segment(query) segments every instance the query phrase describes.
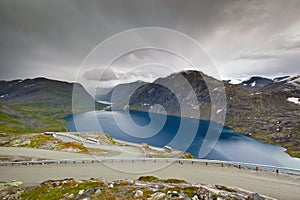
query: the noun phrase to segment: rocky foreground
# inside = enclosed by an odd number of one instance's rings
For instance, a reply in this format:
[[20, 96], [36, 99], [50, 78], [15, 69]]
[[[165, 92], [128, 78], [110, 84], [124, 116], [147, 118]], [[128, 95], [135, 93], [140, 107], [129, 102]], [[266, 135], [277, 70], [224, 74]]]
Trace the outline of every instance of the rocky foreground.
[[0, 183], [0, 198], [9, 200], [18, 199], [45, 199], [49, 200], [60, 199], [62, 200], [73, 199], [81, 200], [86, 199], [140, 199], [154, 200], [181, 199], [185, 200], [189, 199], [196, 200], [256, 200], [273, 199], [264, 196], [237, 188], [232, 188], [220, 185], [190, 184], [183, 180], [174, 179], [160, 180], [153, 176], [144, 176], [136, 180], [121, 180], [110, 182], [106, 182], [103, 178], [77, 181], [72, 178], [61, 180], [49, 180], [42, 183], [38, 186], [22, 187], [22, 182]]

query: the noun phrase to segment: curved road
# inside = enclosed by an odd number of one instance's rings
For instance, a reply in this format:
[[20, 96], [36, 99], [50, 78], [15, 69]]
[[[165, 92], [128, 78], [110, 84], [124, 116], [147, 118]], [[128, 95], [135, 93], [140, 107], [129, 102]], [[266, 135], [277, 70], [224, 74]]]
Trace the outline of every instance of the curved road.
[[[128, 162], [98, 163], [72, 164], [59, 164], [19, 166], [0, 166], [0, 173], [1, 181], [21, 180], [26, 185], [37, 184], [50, 179], [61, 179], [71, 177], [78, 179], [88, 179], [92, 177], [102, 177], [108, 180], [129, 179], [136, 179], [140, 176], [145, 175], [153, 175], [163, 179], [172, 178], [184, 179], [192, 183], [215, 184], [220, 184], [233, 187], [238, 187], [265, 195], [271, 197], [279, 199], [285, 199], [294, 200], [299, 199], [300, 193], [300, 176], [295, 175], [277, 174], [269, 172], [258, 172], [250, 170], [240, 169], [233, 167], [222, 167], [214, 165], [194, 164], [183, 164], [173, 163], [166, 166], [162, 163], [150, 161], [148, 162]], [[139, 171], [142, 173], [127, 173], [130, 171]], [[122, 169], [120, 170], [122, 171], [113, 169], [114, 168]]]

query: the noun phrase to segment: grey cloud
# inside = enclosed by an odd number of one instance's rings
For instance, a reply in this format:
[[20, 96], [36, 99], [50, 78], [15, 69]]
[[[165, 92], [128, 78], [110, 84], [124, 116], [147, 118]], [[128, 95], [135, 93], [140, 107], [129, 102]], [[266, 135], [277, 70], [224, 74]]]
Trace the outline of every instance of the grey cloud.
[[278, 58], [278, 55], [277, 54], [265, 53], [247, 53], [249, 54], [244, 54], [239, 56], [239, 57], [236, 58], [236, 60], [258, 60], [273, 59]]
[[299, 41], [289, 42], [286, 44], [280, 47], [280, 49], [287, 50], [296, 50], [300, 49], [300, 39]]
[[[276, 60], [277, 65], [289, 70], [288, 72], [294, 73], [296, 69], [288, 65], [295, 65], [295, 60], [282, 54], [286, 51], [295, 51], [299, 49], [299, 42], [283, 43], [285, 42], [272, 43], [268, 42], [270, 38], [278, 38], [282, 35], [299, 35], [300, 25], [300, 1], [296, 0], [285, 1], [281, 0], [192, 0], [185, 1], [179, 0], [144, 1], [136, 0], [92, 0], [88, 1], [74, 0], [55, 0], [51, 1], [41, 0], [1, 0], [0, 5], [0, 79], [7, 79], [43, 76], [71, 81], [75, 79], [78, 68], [85, 57], [98, 43], [117, 33], [133, 28], [150, 26], [170, 28], [184, 33], [195, 39], [206, 48], [214, 61], [220, 65], [227, 65], [223, 73], [233, 74], [237, 71], [234, 65], [230, 65], [233, 57], [235, 64], [241, 66], [247, 66], [248, 60], [261, 61], [257, 65], [262, 67], [258, 71], [265, 72], [263, 66], [267, 67], [270, 61]], [[129, 68], [124, 61], [118, 68], [114, 68], [116, 73], [123, 73]], [[249, 49], [259, 48], [260, 52], [248, 54]], [[155, 54], [138, 57], [140, 59], [151, 57], [156, 58]], [[163, 75], [169, 71], [165, 70], [161, 74], [157, 73], [152, 76]], [[137, 36], [137, 40], [144, 40], [143, 36]], [[88, 78], [94, 80], [99, 77], [92, 77], [92, 73]], [[108, 80], [116, 78], [107, 76]]]
[[113, 70], [109, 68], [105, 69], [99, 68], [94, 68], [94, 69], [87, 71], [83, 74], [83, 77], [87, 80], [101, 81], [105, 81], [118, 80], [118, 77]]

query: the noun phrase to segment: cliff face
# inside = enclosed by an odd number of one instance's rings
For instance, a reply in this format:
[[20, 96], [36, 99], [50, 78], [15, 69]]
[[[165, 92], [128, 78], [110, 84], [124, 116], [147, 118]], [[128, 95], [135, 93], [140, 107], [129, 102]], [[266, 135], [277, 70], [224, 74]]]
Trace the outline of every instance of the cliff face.
[[[297, 82], [297, 78], [290, 78], [289, 80], [271, 81], [263, 79], [265, 84], [259, 83], [259, 89], [246, 88], [242, 85], [235, 85], [224, 82], [224, 86], [226, 93], [226, 97], [227, 107], [225, 124], [238, 132], [251, 135], [253, 137], [262, 141], [279, 145], [285, 147], [291, 155], [300, 157], [300, 105], [287, 100], [291, 97], [300, 98]], [[218, 112], [225, 110], [225, 106], [217, 109], [212, 108], [212, 101], [210, 93], [215, 96], [215, 99], [222, 99], [222, 88], [219, 87], [221, 82], [198, 71], [186, 71], [179, 73], [173, 74], [165, 78], [158, 79], [152, 83], [147, 84], [137, 89], [132, 95], [127, 97], [124, 101], [114, 106], [115, 109], [126, 108], [137, 110], [154, 112], [187, 117], [198, 117], [200, 112], [200, 118], [210, 120], [213, 112]], [[186, 111], [182, 114], [182, 107]], [[209, 90], [207, 85], [211, 86]]]

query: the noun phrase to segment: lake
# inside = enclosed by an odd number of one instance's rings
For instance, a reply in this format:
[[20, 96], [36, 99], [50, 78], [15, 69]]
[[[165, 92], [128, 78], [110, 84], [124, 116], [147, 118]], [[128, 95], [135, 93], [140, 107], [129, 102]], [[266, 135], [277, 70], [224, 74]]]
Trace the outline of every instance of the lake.
[[[183, 118], [158, 114], [144, 112], [132, 111], [129, 114], [124, 111], [93, 111], [89, 112], [71, 115], [65, 119], [69, 121], [68, 128], [72, 131], [77, 132], [95, 132], [103, 131], [108, 133], [114, 138], [130, 142], [139, 143], [145, 142], [153, 146], [162, 147], [166, 145], [170, 146], [175, 149], [182, 150], [190, 153], [199, 159], [199, 152], [209, 126], [213, 127], [218, 125], [210, 121], [187, 118]], [[217, 142], [212, 149], [204, 158], [209, 159], [241, 162], [263, 164], [300, 169], [300, 159], [290, 157], [288, 154], [284, 153], [284, 149], [281, 147], [264, 143], [256, 140], [248, 136], [236, 133], [229, 128], [224, 126]]]

